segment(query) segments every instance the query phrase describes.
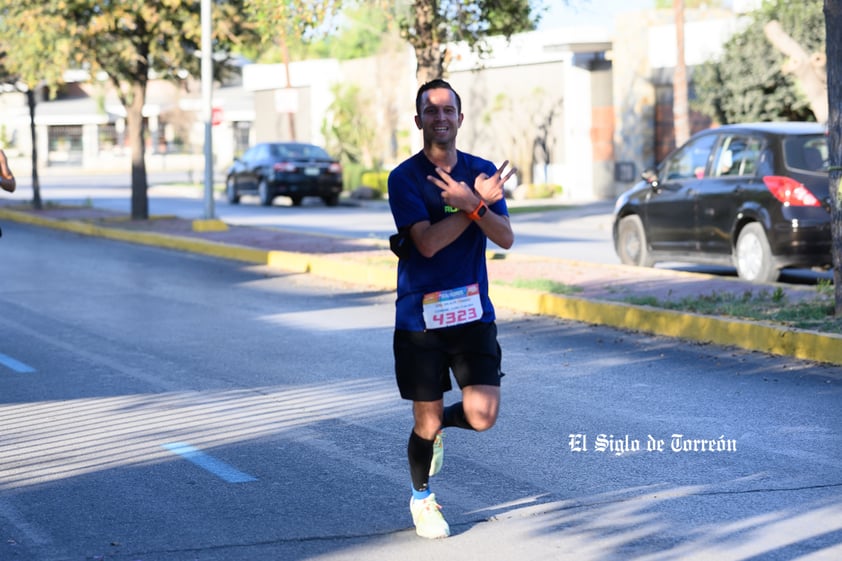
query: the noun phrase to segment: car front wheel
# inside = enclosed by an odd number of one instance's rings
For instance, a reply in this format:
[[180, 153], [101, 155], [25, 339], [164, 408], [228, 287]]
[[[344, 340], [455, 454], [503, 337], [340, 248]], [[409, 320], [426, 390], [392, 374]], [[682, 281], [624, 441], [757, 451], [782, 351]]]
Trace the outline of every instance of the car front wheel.
[[646, 267], [650, 267], [655, 264], [650, 255], [645, 233], [642, 222], [639, 216], [635, 215], [630, 215], [621, 219], [618, 226], [617, 252], [622, 264]]
[[755, 282], [773, 282], [778, 279], [780, 272], [774, 265], [769, 243], [761, 224], [757, 223], [752, 223], [745, 226], [740, 233], [735, 248], [734, 261], [739, 277], [745, 280]]

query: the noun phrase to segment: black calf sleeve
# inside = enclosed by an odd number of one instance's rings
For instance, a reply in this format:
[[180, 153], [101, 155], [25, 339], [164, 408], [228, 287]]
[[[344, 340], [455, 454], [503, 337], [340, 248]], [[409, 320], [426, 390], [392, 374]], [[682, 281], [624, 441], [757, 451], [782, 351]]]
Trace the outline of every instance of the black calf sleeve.
[[407, 449], [410, 471], [413, 487], [416, 491], [423, 491], [427, 489], [429, 481], [429, 472], [433, 454], [433, 448], [434, 440], [426, 440], [419, 436], [413, 431], [410, 436]]
[[470, 430], [474, 430], [468, 421], [465, 416], [462, 402], [458, 402], [444, 408], [442, 427], [455, 427]]

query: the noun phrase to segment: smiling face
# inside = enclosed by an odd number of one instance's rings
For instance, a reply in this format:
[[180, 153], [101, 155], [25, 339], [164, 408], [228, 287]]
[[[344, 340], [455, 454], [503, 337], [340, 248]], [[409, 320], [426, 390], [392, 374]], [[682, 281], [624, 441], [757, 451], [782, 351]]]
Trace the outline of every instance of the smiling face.
[[459, 110], [455, 94], [452, 90], [444, 88], [435, 88], [423, 92], [420, 101], [420, 114], [415, 116], [416, 125], [422, 130], [425, 147], [432, 144], [443, 145], [453, 145], [458, 131], [464, 117]]

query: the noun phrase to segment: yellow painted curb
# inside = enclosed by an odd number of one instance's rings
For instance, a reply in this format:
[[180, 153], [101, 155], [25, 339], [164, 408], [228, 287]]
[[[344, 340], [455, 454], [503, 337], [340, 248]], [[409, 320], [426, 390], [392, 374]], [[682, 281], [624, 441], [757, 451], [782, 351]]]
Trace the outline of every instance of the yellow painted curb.
[[267, 262], [267, 251], [191, 238], [105, 227], [90, 223], [67, 220], [55, 220], [32, 215], [28, 213], [10, 211], [5, 209], [0, 209], [0, 218], [8, 220], [61, 230], [79, 234], [138, 244], [154, 246], [240, 261], [262, 264]]
[[491, 285], [490, 295], [494, 301], [512, 310], [539, 315], [545, 315], [587, 323], [602, 325], [726, 346], [734, 346], [745, 349], [827, 363], [842, 364], [842, 336], [794, 329], [730, 318], [721, 318], [634, 305], [619, 302], [593, 301], [573, 297], [549, 294], [536, 291]]
[[198, 219], [192, 221], [192, 228], [194, 232], [212, 232], [227, 231], [228, 227], [226, 223], [218, 219]]
[[295, 272], [309, 273], [318, 276], [355, 284], [361, 284], [385, 290], [394, 290], [396, 283], [396, 270], [383, 267], [375, 267], [343, 259], [291, 252], [279, 251], [270, 251], [267, 262], [269, 266]]
[[[793, 329], [735, 319], [706, 316], [616, 302], [596, 301], [492, 284], [490, 288], [490, 296], [496, 304], [514, 311], [557, 318], [733, 347], [820, 362], [842, 365], [842, 336]], [[103, 227], [83, 222], [55, 220], [0, 208], [0, 218], [13, 221], [127, 242], [161, 247], [279, 268], [288, 271], [312, 274], [334, 280], [370, 286], [390, 291], [396, 288], [396, 271], [394, 267], [373, 266], [333, 257], [281, 251], [269, 251], [175, 236]]]

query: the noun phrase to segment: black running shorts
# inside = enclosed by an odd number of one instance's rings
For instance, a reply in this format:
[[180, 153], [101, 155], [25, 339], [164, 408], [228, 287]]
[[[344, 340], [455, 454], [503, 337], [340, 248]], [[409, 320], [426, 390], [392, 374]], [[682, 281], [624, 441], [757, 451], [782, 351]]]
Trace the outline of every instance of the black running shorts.
[[501, 366], [501, 350], [497, 340], [497, 325], [492, 322], [474, 322], [453, 327], [419, 332], [400, 330], [395, 331], [393, 340], [396, 380], [402, 398], [414, 401], [436, 401], [443, 398], [443, 393], [453, 389], [449, 373], [451, 370], [460, 388], [472, 385], [482, 385], [499, 386], [502, 375]]

